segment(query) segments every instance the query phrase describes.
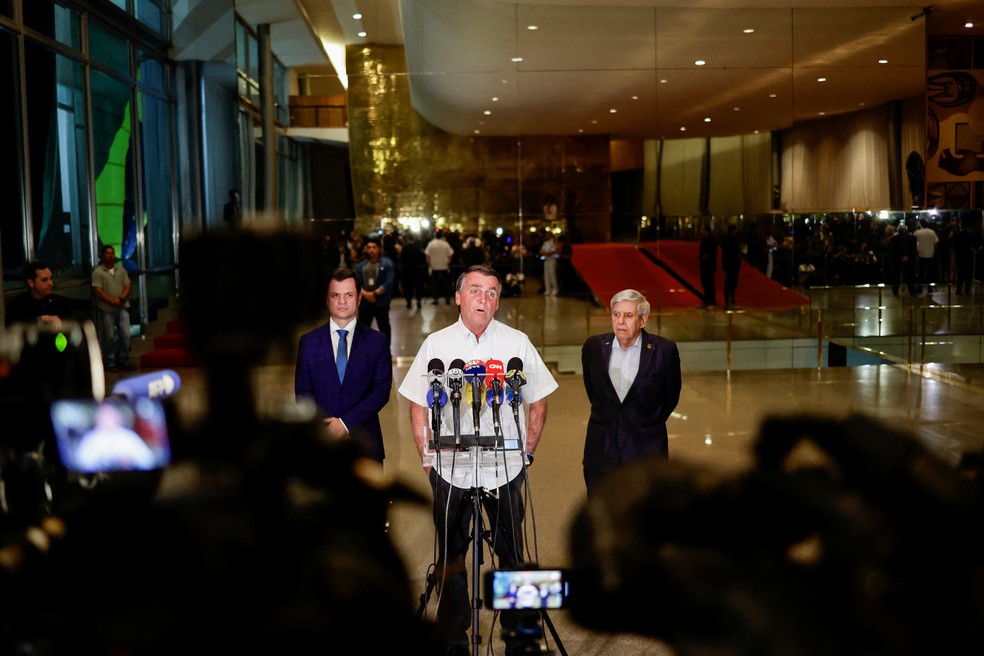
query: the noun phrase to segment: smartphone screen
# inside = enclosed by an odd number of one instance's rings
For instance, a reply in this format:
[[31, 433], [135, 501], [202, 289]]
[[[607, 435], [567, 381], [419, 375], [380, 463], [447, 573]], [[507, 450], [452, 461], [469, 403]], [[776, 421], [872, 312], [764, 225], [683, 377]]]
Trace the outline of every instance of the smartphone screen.
[[80, 473], [92, 473], [118, 471], [149, 471], [167, 466], [170, 462], [170, 449], [164, 408], [159, 401], [147, 398], [138, 398], [131, 400], [118, 399], [94, 400], [59, 400], [52, 403], [50, 411], [53, 431], [60, 459], [67, 470]]
[[565, 608], [567, 604], [569, 583], [565, 571], [560, 569], [544, 569], [540, 570], [499, 570], [487, 572], [485, 579], [485, 607], [495, 610], [553, 609]]

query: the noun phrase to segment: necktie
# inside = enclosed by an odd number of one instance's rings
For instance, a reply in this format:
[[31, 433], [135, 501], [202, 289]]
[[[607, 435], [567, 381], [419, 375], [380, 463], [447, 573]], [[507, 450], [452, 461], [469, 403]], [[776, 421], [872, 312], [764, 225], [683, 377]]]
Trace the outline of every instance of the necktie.
[[339, 337], [336, 355], [336, 364], [340, 382], [344, 380], [347, 363], [347, 330], [341, 329], [337, 331]]

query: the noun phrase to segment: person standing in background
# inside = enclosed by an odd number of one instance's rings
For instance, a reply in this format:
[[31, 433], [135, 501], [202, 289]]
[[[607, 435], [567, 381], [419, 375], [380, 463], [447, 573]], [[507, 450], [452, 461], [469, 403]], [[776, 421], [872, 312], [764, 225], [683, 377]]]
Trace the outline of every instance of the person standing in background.
[[737, 235], [737, 226], [732, 224], [727, 227], [727, 234], [721, 245], [721, 256], [722, 268], [725, 274], [724, 287], [725, 310], [734, 310], [739, 309], [735, 299], [736, 290], [738, 285], [739, 272], [742, 262], [741, 247]]
[[922, 293], [925, 284], [927, 293], [933, 293], [928, 284], [936, 282], [936, 250], [939, 239], [935, 231], [930, 228], [925, 220], [919, 220], [920, 228], [914, 231], [913, 235], [915, 239], [918, 264], [917, 269], [918, 293]]
[[371, 328], [374, 318], [378, 329], [386, 336], [388, 346], [391, 339], [391, 329], [389, 317], [390, 304], [396, 284], [396, 267], [391, 259], [382, 255], [381, 240], [377, 237], [371, 237], [366, 241], [364, 251], [367, 257], [356, 265], [355, 270], [360, 279], [361, 287], [358, 320]]
[[446, 304], [450, 305], [451, 297], [450, 271], [451, 259], [454, 254], [454, 250], [444, 238], [439, 231], [427, 245], [424, 251], [426, 256], [430, 273], [431, 291], [433, 298], [433, 304], [438, 305], [440, 296], [445, 298]]
[[407, 309], [411, 308], [415, 299], [417, 309], [421, 309], [422, 298], [426, 294], [424, 289], [427, 279], [427, 258], [413, 234], [407, 232], [403, 247], [400, 252], [403, 291]]
[[224, 206], [223, 216], [224, 220], [230, 228], [239, 229], [242, 224], [242, 211], [240, 193], [235, 189], [229, 191], [229, 200]]
[[716, 302], [716, 294], [715, 275], [717, 264], [717, 244], [708, 226], [704, 225], [701, 230], [701, 239], [698, 254], [701, 283], [703, 290], [703, 303], [700, 308], [707, 309], [713, 309]]
[[589, 496], [597, 483], [627, 461], [647, 457], [668, 457], [668, 439], [666, 423], [678, 403], [682, 386], [679, 350], [675, 342], [644, 331], [650, 312], [650, 305], [644, 296], [636, 290], [626, 289], [614, 295], [610, 302], [613, 332], [589, 337], [582, 347], [583, 380], [591, 409], [587, 429], [582, 463], [585, 482]]
[[544, 282], [544, 295], [551, 296], [556, 296], [559, 292], [559, 288], [557, 276], [557, 262], [559, 253], [552, 232], [544, 230], [544, 240], [539, 250], [539, 254], [543, 260]]
[[94, 269], [91, 280], [92, 289], [96, 299], [97, 324], [105, 371], [132, 370], [129, 359], [130, 343], [129, 297], [131, 292], [131, 284], [125, 267], [116, 265], [115, 248], [111, 245], [105, 245], [101, 252], [101, 263]]

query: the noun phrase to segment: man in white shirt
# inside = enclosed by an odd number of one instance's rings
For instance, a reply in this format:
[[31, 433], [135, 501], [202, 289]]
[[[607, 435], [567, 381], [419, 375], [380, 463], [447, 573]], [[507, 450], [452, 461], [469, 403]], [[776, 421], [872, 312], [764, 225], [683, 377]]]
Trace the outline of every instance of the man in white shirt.
[[450, 305], [451, 290], [450, 285], [450, 266], [454, 250], [441, 233], [437, 233], [434, 238], [430, 240], [424, 251], [427, 258], [432, 289], [433, 304], [437, 305], [440, 297], [445, 297], [446, 304]]
[[[935, 231], [929, 228], [925, 220], [920, 220], [920, 228], [914, 231], [918, 258], [917, 279], [920, 285], [919, 292], [923, 292], [922, 286], [936, 281], [936, 263], [935, 258], [937, 246], [939, 239]], [[927, 292], [932, 291], [927, 288]]]
[[[547, 397], [558, 385], [526, 335], [495, 320], [502, 284], [495, 270], [485, 264], [469, 267], [457, 280], [455, 299], [460, 309], [460, 320], [425, 339], [398, 392], [411, 402], [412, 433], [434, 492], [434, 516], [440, 552], [437, 578], [443, 585], [437, 614], [449, 649], [466, 648], [470, 614], [465, 559], [472, 534], [472, 493], [481, 493], [500, 567], [517, 565], [524, 560], [521, 541], [524, 508], [522, 490], [524, 467], [530, 465], [547, 416]], [[459, 411], [459, 430], [455, 430], [453, 404], [428, 403], [437, 396], [429, 386], [428, 373], [436, 359], [449, 374], [452, 361], [468, 371], [468, 363], [509, 364], [517, 371], [506, 379], [525, 382], [514, 392], [511, 388], [503, 397], [500, 421], [496, 421], [486, 393], [479, 394], [479, 405], [472, 405], [472, 395], [464, 391]], [[436, 452], [432, 447], [435, 412], [441, 436], [501, 436], [505, 449], [473, 447], [465, 449], [446, 448]], [[477, 430], [473, 416], [477, 409], [479, 418]], [[492, 387], [492, 378], [486, 378], [485, 388]], [[503, 629], [512, 620], [503, 617]]]

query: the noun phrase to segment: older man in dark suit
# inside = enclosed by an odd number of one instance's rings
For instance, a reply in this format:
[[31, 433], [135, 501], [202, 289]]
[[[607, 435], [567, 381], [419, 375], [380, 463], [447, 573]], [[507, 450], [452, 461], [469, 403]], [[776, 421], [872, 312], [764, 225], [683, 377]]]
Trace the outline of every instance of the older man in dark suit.
[[360, 301], [361, 283], [357, 274], [352, 269], [340, 268], [335, 270], [330, 281], [326, 298], [330, 316], [329, 322], [300, 337], [295, 375], [295, 394], [298, 400], [310, 399], [315, 402], [330, 435], [339, 438], [349, 437], [358, 441], [364, 448], [367, 457], [383, 463], [384, 447], [378, 414], [388, 401], [392, 383], [391, 359], [387, 336], [355, 320]]
[[668, 457], [666, 421], [678, 403], [682, 385], [679, 352], [675, 342], [643, 331], [649, 316], [650, 306], [643, 295], [636, 290], [628, 289], [615, 294], [610, 303], [613, 332], [590, 337], [582, 347], [583, 380], [591, 408], [582, 463], [588, 495], [599, 481], [626, 461], [650, 456]]

